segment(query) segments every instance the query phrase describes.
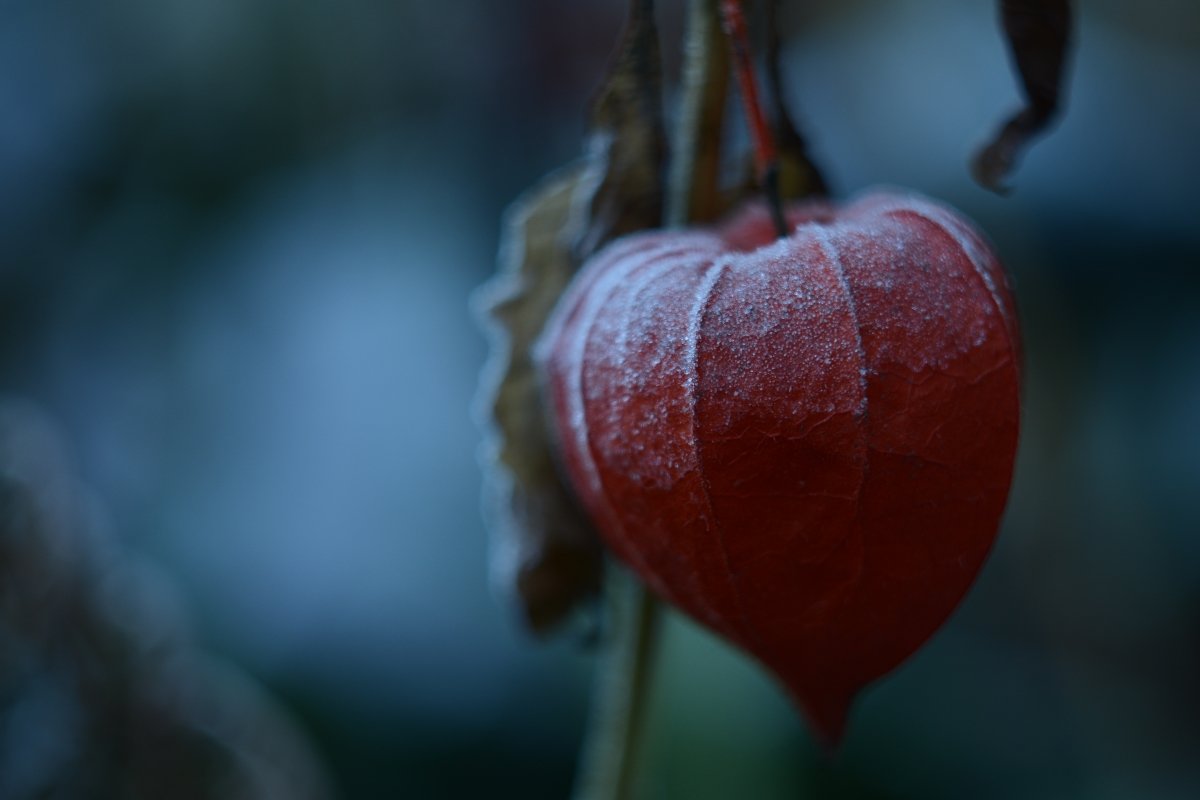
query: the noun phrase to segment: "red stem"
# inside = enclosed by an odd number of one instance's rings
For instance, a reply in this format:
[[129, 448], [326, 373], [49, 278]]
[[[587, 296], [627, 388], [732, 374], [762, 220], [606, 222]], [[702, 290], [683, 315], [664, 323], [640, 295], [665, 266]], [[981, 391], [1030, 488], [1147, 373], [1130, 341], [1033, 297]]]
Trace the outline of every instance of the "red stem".
[[750, 52], [749, 37], [741, 0], [721, 0], [720, 7], [723, 26], [730, 43], [733, 60], [733, 66], [739, 85], [744, 111], [749, 123], [754, 145], [754, 152], [757, 176], [765, 192], [775, 226], [780, 237], [787, 236], [789, 232], [783, 213], [778, 187], [778, 159], [774, 139], [764, 113]]

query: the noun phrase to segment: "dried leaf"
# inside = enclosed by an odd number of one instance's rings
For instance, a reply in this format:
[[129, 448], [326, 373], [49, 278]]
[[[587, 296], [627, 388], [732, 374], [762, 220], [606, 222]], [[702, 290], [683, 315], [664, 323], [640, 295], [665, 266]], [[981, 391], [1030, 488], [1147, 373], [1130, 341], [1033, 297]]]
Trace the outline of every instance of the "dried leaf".
[[551, 175], [512, 206], [506, 218], [497, 276], [480, 290], [474, 302], [490, 335], [492, 355], [482, 380], [478, 406], [486, 436], [482, 452], [487, 517], [492, 529], [491, 580], [502, 593], [515, 595], [526, 624], [537, 633], [547, 631], [566, 618], [577, 605], [599, 592], [603, 553], [597, 537], [562, 479], [541, 394], [541, 381], [530, 351], [560, 295], [584, 259], [616, 236], [661, 224], [665, 147], [662, 130], [658, 39], [650, 0], [633, 0], [629, 19], [609, 75], [593, 102], [584, 156], [580, 161]]
[[1021, 79], [1027, 105], [1007, 121], [990, 143], [977, 154], [972, 163], [972, 174], [982, 186], [999, 193], [1006, 193], [1009, 189], [1003, 183], [1032, 139], [1047, 128], [1057, 115], [1060, 107], [1060, 93], [1065, 58], [1070, 39], [1071, 9], [1069, 0], [1001, 0], [1000, 13], [1011, 52]]
[[476, 294], [475, 303], [490, 332], [492, 356], [481, 383], [480, 402], [486, 436], [481, 454], [485, 475], [485, 513], [492, 528], [491, 569], [493, 584], [503, 593], [515, 595], [526, 622], [534, 631], [543, 632], [562, 620], [578, 603], [599, 591], [601, 562], [599, 543], [560, 476], [542, 402], [540, 379], [531, 357], [531, 346], [577, 267], [569, 244], [582, 228], [574, 199], [591, 170], [585, 161], [553, 174], [511, 206], [506, 219], [498, 274]]
[[582, 233], [575, 245], [575, 255], [582, 260], [616, 236], [661, 225], [663, 212], [663, 169], [666, 153], [665, 135], [663, 131], [660, 51], [652, 0], [631, 0], [629, 17], [610, 73], [592, 103], [589, 130], [585, 146], [587, 172], [584, 205], [586, 219]]

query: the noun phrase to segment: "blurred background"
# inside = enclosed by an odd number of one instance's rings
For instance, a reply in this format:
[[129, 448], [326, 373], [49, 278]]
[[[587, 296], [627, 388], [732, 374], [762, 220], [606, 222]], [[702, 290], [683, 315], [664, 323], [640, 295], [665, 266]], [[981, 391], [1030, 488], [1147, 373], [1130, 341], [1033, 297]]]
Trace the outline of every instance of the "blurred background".
[[[303, 730], [336, 792], [347, 798], [566, 797], [586, 714], [591, 656], [571, 637], [542, 646], [525, 638], [486, 584], [487, 537], [478, 504], [477, 429], [467, 413], [486, 346], [468, 311], [468, 294], [492, 272], [503, 207], [542, 174], [578, 154], [586, 103], [602, 72], [624, 14], [618, 0], [421, 3], [402, 0], [9, 0], [0, 6], [0, 393], [32, 401], [62, 429], [77, 477], [93, 490], [123, 551], [151, 562], [176, 587], [197, 646], [253, 677]], [[989, 232], [1014, 274], [1026, 337], [1027, 405], [1012, 504], [994, 554], [966, 603], [928, 647], [859, 701], [843, 752], [827, 763], [779, 691], [740, 656], [678, 618], [668, 623], [649, 722], [641, 788], [646, 798], [1189, 798], [1200, 796], [1200, 116], [1200, 6], [1190, 0], [1081, 2], [1064, 120], [1027, 155], [1007, 199], [973, 186], [966, 160], [1020, 100], [992, 4], [931, 0], [787, 3], [789, 95], [816, 159], [840, 194], [880, 182], [909, 186], [957, 205]], [[9, 761], [46, 720], [0, 712]], [[682, 0], [660, 4], [669, 76], [676, 70]]]

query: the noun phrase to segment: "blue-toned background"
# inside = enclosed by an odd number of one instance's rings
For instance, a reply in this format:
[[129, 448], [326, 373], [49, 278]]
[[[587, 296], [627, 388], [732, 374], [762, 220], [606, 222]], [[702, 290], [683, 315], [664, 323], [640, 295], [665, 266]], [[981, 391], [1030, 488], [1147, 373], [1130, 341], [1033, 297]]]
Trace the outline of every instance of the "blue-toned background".
[[[577, 155], [586, 103], [613, 45], [625, 5], [617, 0], [418, 3], [375, 0], [9, 0], [0, 6], [0, 391], [33, 399], [64, 426], [82, 478], [97, 492], [124, 546], [155, 561], [178, 582], [202, 645], [247, 670], [292, 709], [345, 797], [565, 797], [585, 717], [590, 659], [575, 642], [528, 643], [489, 591], [470, 400], [486, 348], [469, 315], [466, 297], [492, 270], [503, 206], [543, 173]], [[1019, 100], [991, 2], [791, 3], [787, 71], [794, 108], [831, 183], [845, 194], [874, 183], [905, 184], [958, 205], [987, 229], [1014, 273], [1028, 347], [1025, 428], [1012, 505], [994, 555], [966, 604], [925, 650], [861, 699], [842, 755], [824, 764], [784, 698], [752, 665], [678, 619], [669, 624], [649, 726], [642, 787], [647, 798], [1194, 798], [1200, 790], [1200, 123], [1200, 7], [1190, 0], [1081, 2], [1065, 120], [1024, 159], [1011, 198], [996, 198], [970, 183], [966, 159]], [[661, 3], [668, 59], [677, 59], [681, 0]]]

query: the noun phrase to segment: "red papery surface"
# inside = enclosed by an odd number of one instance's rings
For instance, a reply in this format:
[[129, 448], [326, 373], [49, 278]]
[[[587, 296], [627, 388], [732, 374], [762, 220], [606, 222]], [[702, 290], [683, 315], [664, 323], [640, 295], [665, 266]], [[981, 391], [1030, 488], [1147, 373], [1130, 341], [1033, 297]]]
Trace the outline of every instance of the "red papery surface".
[[922, 196], [878, 190], [841, 207], [818, 201], [789, 209], [790, 237], [776, 240], [766, 208], [750, 206], [719, 230], [656, 231], [620, 239], [590, 260], [561, 300], [538, 346], [565, 468], [576, 491], [605, 541], [657, 593], [756, 656], [781, 679], [827, 743], [840, 739], [849, 705], [860, 688], [900, 664], [942, 624], [970, 587], [994, 539], [1009, 489], [1019, 425], [1019, 344], [1014, 305], [1005, 273], [984, 238], [959, 214]]

